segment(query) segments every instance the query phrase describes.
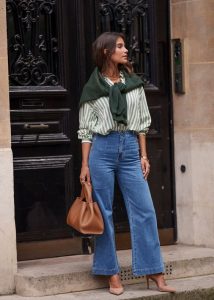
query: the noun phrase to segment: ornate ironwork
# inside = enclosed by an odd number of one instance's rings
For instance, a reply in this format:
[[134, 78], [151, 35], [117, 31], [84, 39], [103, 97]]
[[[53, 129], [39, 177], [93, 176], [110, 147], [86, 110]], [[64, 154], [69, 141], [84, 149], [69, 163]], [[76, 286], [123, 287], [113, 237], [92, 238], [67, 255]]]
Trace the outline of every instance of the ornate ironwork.
[[130, 60], [133, 65], [136, 72], [140, 75], [143, 80], [145, 84], [149, 84], [151, 80], [151, 65], [150, 32], [150, 28], [148, 13], [149, 15], [149, 0], [99, 0], [100, 26], [101, 32], [108, 31], [112, 31], [121, 32], [125, 34], [126, 38], [126, 43], [129, 50], [129, 54]]
[[56, 0], [7, 0], [7, 13], [8, 31], [9, 53], [9, 67], [10, 85], [13, 86], [54, 86], [59, 84], [59, 75], [58, 66], [59, 62], [58, 53], [58, 45], [56, 25]]

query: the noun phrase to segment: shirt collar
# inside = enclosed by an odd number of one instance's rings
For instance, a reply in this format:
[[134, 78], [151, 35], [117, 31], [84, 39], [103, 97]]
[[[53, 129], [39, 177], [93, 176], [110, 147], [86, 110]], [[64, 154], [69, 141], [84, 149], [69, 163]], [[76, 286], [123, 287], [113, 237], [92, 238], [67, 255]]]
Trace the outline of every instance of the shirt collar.
[[[105, 80], [110, 86], [114, 85], [114, 83], [106, 76], [104, 76], [102, 75]], [[120, 80], [124, 85], [125, 83], [125, 79], [124, 75], [122, 71], [120, 71], [119, 75], [120, 73]]]

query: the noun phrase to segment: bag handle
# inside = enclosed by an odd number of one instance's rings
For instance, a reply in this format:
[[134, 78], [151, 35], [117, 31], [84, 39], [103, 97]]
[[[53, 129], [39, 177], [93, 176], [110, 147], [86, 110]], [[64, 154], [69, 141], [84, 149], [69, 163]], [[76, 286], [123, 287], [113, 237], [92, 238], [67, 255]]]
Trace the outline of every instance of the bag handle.
[[92, 187], [90, 183], [90, 185], [86, 182], [82, 182], [81, 198], [86, 200], [86, 202], [90, 203], [92, 202], [93, 204], [92, 193]]

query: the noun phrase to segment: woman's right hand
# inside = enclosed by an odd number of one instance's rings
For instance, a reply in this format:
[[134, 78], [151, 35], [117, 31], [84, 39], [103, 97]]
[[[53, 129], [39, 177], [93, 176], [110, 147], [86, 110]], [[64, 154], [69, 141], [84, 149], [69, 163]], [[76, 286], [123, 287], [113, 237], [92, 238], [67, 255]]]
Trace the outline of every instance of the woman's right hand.
[[85, 182], [85, 181], [89, 184], [91, 184], [90, 173], [88, 165], [82, 165], [80, 176], [80, 183]]

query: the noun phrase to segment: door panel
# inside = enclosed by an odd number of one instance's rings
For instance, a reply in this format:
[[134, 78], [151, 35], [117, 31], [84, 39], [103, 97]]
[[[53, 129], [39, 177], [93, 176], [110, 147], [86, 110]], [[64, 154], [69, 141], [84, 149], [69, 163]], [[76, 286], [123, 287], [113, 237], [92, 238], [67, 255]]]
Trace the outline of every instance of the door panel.
[[71, 196], [73, 195], [73, 184], [72, 180], [73, 164], [72, 156], [67, 155], [61, 156], [51, 156], [14, 158], [14, 174], [15, 178], [16, 204], [15, 208], [16, 224], [16, 228], [18, 233], [17, 242], [55, 239], [55, 238], [72, 236], [71, 230], [65, 225], [65, 215], [70, 203]]
[[[77, 79], [72, 70], [77, 70], [77, 49], [69, 46], [76, 41], [76, 27], [70, 28], [76, 23], [76, 10], [74, 1], [63, 0], [37, 0], [33, 1], [15, 0], [7, 0], [8, 49], [9, 67], [12, 146], [14, 158], [14, 177], [15, 209], [18, 249], [18, 257], [22, 259], [30, 259], [38, 257], [38, 246], [30, 247], [30, 254], [27, 254], [28, 244], [40, 245], [40, 257], [45, 256], [49, 253], [53, 253], [57, 256], [65, 253], [69, 254], [76, 253], [81, 241], [77, 240], [78, 248], [70, 240], [79, 235], [66, 225], [66, 213], [79, 188], [78, 184], [74, 184], [74, 173], [77, 168], [78, 144], [76, 134], [78, 121]], [[56, 244], [63, 239], [68, 239], [63, 245], [68, 249], [60, 249]], [[42, 243], [46, 248], [42, 255]]]
[[36, 145], [63, 144], [70, 142], [70, 130], [69, 126], [70, 122], [70, 111], [67, 107], [63, 109], [37, 109], [11, 110], [11, 116], [12, 120], [11, 128], [13, 133], [12, 138], [12, 144], [17, 146]]
[[[148, 136], [148, 149], [152, 170], [149, 181], [158, 219], [161, 243], [172, 243], [174, 236], [174, 224], [172, 182], [171, 128], [169, 64], [169, 24], [168, 1], [146, 0], [71, 0], [35, 0], [31, 1], [19, 0], [7, 0], [8, 44], [12, 146], [14, 157], [14, 180], [18, 254], [19, 259], [28, 259], [90, 252], [93, 247], [93, 238], [79, 234], [67, 226], [65, 222], [67, 210], [72, 201], [80, 193], [79, 176], [81, 161], [81, 145], [77, 138], [78, 122], [78, 104], [81, 91], [93, 68], [91, 44], [102, 31], [120, 31], [126, 35], [130, 61], [133, 63], [135, 70], [144, 82], [148, 102], [152, 118], [152, 123]], [[127, 215], [118, 185], [116, 184], [114, 204], [114, 221], [117, 234], [116, 238], [118, 250], [130, 247]]]

